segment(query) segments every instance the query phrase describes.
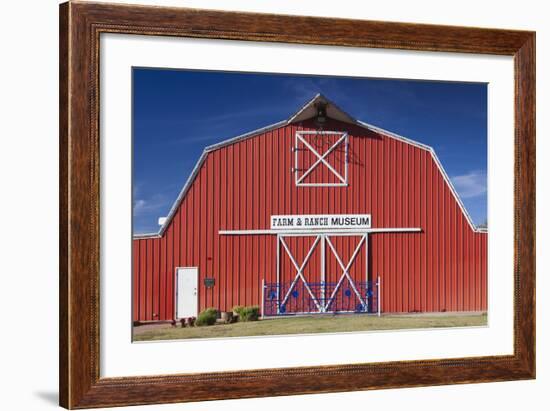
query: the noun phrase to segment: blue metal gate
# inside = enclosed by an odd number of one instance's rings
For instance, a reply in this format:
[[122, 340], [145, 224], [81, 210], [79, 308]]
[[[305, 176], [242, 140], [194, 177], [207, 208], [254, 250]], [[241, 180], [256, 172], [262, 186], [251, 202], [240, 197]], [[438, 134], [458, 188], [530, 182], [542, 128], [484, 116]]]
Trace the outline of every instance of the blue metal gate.
[[314, 283], [308, 282], [306, 286], [303, 282], [287, 283], [268, 283], [264, 285], [263, 294], [263, 316], [277, 316], [303, 314], [338, 313], [379, 313], [379, 281], [356, 282], [352, 283], [346, 281], [340, 282]]

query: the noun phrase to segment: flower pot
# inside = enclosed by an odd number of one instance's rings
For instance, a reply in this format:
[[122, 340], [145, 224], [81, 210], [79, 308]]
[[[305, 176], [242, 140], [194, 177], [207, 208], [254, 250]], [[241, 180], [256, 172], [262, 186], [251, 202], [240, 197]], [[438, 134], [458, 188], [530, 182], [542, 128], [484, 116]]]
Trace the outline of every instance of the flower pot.
[[221, 318], [223, 322], [227, 324], [233, 322], [233, 312], [222, 312], [221, 314]]

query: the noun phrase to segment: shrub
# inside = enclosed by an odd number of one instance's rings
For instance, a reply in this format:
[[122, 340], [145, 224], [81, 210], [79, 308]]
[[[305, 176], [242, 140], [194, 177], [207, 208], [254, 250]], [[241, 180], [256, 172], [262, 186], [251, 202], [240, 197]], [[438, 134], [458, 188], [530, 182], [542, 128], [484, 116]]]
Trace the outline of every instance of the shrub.
[[207, 308], [199, 314], [195, 322], [195, 325], [198, 326], [212, 325], [215, 324], [217, 317], [217, 310], [214, 308]]
[[235, 312], [239, 317], [239, 321], [245, 322], [250, 321], [254, 321], [258, 320], [260, 311], [258, 306], [237, 306], [233, 308], [233, 312]]

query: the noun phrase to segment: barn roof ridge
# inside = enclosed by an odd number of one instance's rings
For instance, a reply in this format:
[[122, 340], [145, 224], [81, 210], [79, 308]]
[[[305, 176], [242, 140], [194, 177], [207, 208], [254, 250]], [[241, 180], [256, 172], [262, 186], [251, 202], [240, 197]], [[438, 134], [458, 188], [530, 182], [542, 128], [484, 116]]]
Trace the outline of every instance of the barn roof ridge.
[[430, 146], [392, 132], [379, 127], [356, 119], [340, 108], [333, 102], [321, 93], [317, 93], [312, 99], [307, 102], [296, 112], [287, 119], [251, 131], [219, 142], [205, 147], [195, 166], [190, 174], [172, 206], [163, 224], [156, 233], [133, 234], [133, 238], [142, 238], [161, 237], [171, 222], [178, 208], [198, 173], [208, 154], [213, 151], [235, 143], [295, 122], [302, 121], [313, 117], [309, 109], [315, 107], [315, 103], [322, 101], [327, 103], [327, 116], [334, 119], [335, 113], [340, 117], [335, 119], [345, 122], [379, 133], [425, 150], [429, 152], [459, 205], [471, 228], [475, 232], [487, 232], [487, 230], [482, 228], [476, 227], [471, 217], [459, 196], [452, 182], [436, 154], [434, 149]]

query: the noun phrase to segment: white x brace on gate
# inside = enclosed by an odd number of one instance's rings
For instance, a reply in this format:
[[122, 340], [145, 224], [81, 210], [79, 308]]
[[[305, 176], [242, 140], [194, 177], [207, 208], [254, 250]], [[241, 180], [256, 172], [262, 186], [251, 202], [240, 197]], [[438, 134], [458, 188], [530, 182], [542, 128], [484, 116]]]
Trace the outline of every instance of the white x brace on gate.
[[[292, 234], [277, 234], [277, 283], [281, 283], [280, 260], [280, 245], [284, 249], [296, 270], [296, 274], [289, 288], [286, 292], [282, 299], [277, 294], [277, 299], [279, 303], [278, 309], [286, 304], [290, 296], [298, 281], [302, 281], [312, 300], [320, 313], [331, 312], [331, 305], [343, 281], [347, 278], [351, 288], [363, 306], [367, 306], [365, 301], [358, 290], [349, 272], [352, 265], [360, 251], [361, 247], [365, 244], [365, 281], [368, 281], [368, 234], [360, 234], [361, 238], [347, 264], [344, 263], [327, 234], [322, 233], [314, 235]], [[326, 244], [328, 244], [338, 263], [342, 271], [341, 275], [329, 298], [326, 298], [326, 290], [324, 286], [321, 289], [321, 297], [319, 300], [312, 291], [303, 273], [303, 271], [315, 249], [320, 243], [321, 249], [321, 283], [325, 285], [326, 271]], [[315, 237], [316, 237], [303, 262], [299, 264], [285, 241], [285, 237]], [[336, 234], [330, 234], [330, 236], [351, 236], [358, 237], [358, 233], [340, 233]]]

